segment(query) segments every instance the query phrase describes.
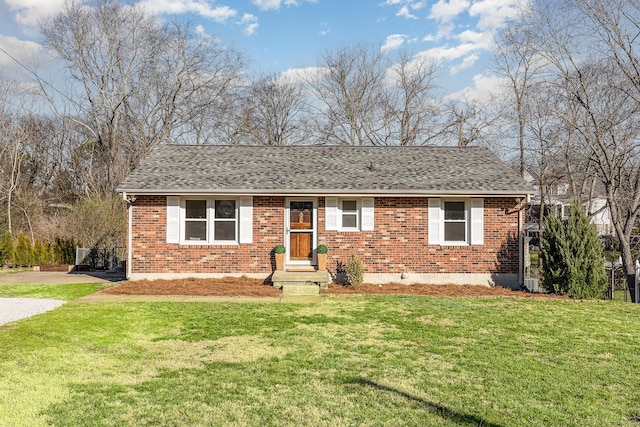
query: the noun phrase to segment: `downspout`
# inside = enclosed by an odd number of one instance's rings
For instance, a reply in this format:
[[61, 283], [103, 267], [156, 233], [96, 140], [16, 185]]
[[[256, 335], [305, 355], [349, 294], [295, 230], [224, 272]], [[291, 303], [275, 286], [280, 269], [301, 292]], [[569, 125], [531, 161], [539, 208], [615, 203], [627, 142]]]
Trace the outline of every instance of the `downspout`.
[[519, 248], [518, 265], [519, 270], [518, 271], [518, 283], [521, 290], [524, 285], [524, 242], [522, 222], [522, 208], [518, 212], [518, 244]]
[[126, 278], [129, 279], [131, 275], [132, 261], [132, 229], [133, 209], [133, 205], [129, 203], [127, 207], [128, 215], [128, 220], [127, 243], [127, 255], [126, 274]]
[[127, 253], [126, 270], [125, 274], [127, 279], [129, 279], [131, 274], [132, 250], [132, 214], [133, 204], [132, 200], [128, 197], [126, 192], [122, 192], [122, 196], [124, 200], [127, 204]]
[[[518, 275], [518, 280], [521, 290], [524, 286], [524, 243], [523, 216], [523, 212], [526, 208], [524, 204], [518, 211], [518, 233], [519, 247], [518, 266], [519, 270]], [[530, 200], [530, 195], [525, 196], [526, 204], [529, 204]]]

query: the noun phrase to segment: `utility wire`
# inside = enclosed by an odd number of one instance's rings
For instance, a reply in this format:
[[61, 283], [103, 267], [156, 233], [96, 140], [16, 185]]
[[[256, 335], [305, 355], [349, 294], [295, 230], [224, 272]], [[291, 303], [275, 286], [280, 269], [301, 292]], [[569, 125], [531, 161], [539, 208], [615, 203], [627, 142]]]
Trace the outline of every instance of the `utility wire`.
[[4, 53], [8, 57], [16, 63], [23, 68], [29, 73], [35, 77], [40, 84], [41, 88], [43, 83], [65, 98], [69, 101], [74, 102], [71, 98], [61, 91], [56, 88], [55, 86], [39, 76], [34, 70], [32, 70], [4, 49], [4, 48], [0, 47], [0, 51]]

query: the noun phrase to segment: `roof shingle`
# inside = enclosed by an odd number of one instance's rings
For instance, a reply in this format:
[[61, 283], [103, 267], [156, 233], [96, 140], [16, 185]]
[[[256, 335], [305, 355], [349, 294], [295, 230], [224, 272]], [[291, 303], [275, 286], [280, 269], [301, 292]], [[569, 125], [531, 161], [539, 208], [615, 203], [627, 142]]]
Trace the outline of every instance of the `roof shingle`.
[[532, 187], [488, 149], [483, 147], [445, 147], [423, 146], [416, 147], [382, 146], [355, 147], [351, 146], [290, 146], [158, 145], [118, 187], [118, 192], [173, 194], [200, 193], [277, 194], [412, 194], [525, 195], [533, 192]]

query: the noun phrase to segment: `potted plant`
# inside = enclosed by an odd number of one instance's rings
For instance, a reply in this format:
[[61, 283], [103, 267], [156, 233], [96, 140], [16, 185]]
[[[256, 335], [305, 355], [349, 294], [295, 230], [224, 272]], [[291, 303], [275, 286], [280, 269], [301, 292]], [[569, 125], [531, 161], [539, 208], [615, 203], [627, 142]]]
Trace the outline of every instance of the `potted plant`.
[[319, 245], [317, 248], [317, 270], [320, 271], [325, 271], [327, 268], [327, 257], [328, 249], [326, 245]]
[[285, 259], [285, 255], [286, 249], [284, 245], [278, 245], [274, 247], [275, 258], [276, 264], [276, 270], [284, 270]]

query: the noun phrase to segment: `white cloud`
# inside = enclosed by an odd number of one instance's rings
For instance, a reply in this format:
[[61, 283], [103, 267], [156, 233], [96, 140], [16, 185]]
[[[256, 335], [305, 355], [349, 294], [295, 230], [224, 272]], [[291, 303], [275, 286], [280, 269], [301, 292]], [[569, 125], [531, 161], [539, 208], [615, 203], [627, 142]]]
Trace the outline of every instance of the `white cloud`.
[[319, 35], [324, 36], [328, 35], [329, 34], [331, 30], [328, 22], [321, 22], [320, 24], [321, 30], [319, 31]]
[[227, 6], [211, 6], [206, 0], [143, 0], [138, 4], [150, 13], [155, 14], [173, 14], [194, 13], [204, 17], [212, 19], [219, 23], [223, 23], [237, 15], [237, 11]]
[[399, 48], [405, 41], [408, 35], [400, 34], [393, 34], [388, 36], [387, 37], [385, 43], [381, 46], [380, 50], [383, 52], [390, 50]]
[[480, 59], [478, 55], [476, 54], [471, 54], [467, 56], [466, 56], [460, 64], [455, 66], [451, 67], [450, 71], [452, 75], [457, 73], [462, 70], [470, 68]]
[[64, 8], [65, 0], [4, 0], [10, 11], [15, 12], [15, 19], [18, 24], [29, 26], [36, 26], [39, 22], [42, 19], [60, 12]]
[[249, 13], [244, 13], [241, 20], [237, 23], [240, 25], [244, 25], [243, 33], [249, 36], [253, 35], [257, 30], [259, 26], [258, 22], [258, 18], [254, 15]]
[[281, 78], [292, 83], [302, 83], [311, 77], [316, 76], [323, 73], [327, 71], [327, 69], [323, 67], [307, 67], [303, 68], [294, 68], [288, 69], [280, 74], [280, 78]]
[[0, 35], [0, 47], [10, 55], [11, 57], [3, 53], [0, 53], [0, 68], [4, 71], [11, 71], [11, 74], [24, 74], [28, 72], [20, 65], [16, 61], [16, 60], [31, 69], [38, 69], [40, 65], [49, 59], [43, 47], [39, 44], [35, 42], [22, 40], [9, 36]]
[[438, 30], [436, 36], [437, 39], [449, 38], [452, 37], [453, 32], [455, 29], [455, 25], [452, 23], [449, 23], [441, 25], [438, 26]]
[[[276, 10], [280, 8], [283, 3], [286, 6], [299, 6], [302, 0], [252, 0], [252, 3], [256, 6], [261, 10]], [[314, 3], [318, 0], [306, 0], [306, 2]]]
[[451, 98], [456, 99], [463, 99], [471, 101], [475, 101], [483, 105], [488, 105], [491, 103], [493, 94], [497, 93], [505, 83], [504, 78], [488, 74], [478, 74], [473, 77], [473, 87], [467, 87], [450, 95]]
[[409, 19], [416, 19], [418, 18], [412, 11], [423, 9], [427, 4], [426, 0], [387, 0], [382, 4], [386, 6], [390, 6], [399, 7], [398, 11], [396, 12], [396, 16]]
[[493, 50], [495, 43], [494, 37], [491, 31], [478, 32], [469, 30], [466, 30], [456, 36], [457, 39], [462, 43], [471, 43], [475, 45], [477, 49], [489, 50]]
[[257, 23], [251, 23], [244, 28], [243, 31], [244, 34], [250, 36], [254, 34], [257, 30], [259, 26], [259, 24]]
[[261, 10], [274, 10], [279, 9], [281, 4], [281, 0], [254, 0], [251, 2]]
[[417, 19], [417, 16], [416, 16], [411, 13], [410, 13], [408, 5], [403, 5], [398, 11], [395, 16], [397, 16], [409, 19]]
[[479, 19], [477, 27], [482, 30], [494, 30], [503, 26], [507, 18], [517, 17], [527, 4], [527, 0], [480, 0], [475, 2], [469, 9], [469, 15], [473, 17], [478, 17]]
[[463, 43], [453, 47], [441, 46], [432, 48], [418, 53], [418, 55], [426, 57], [437, 62], [457, 60], [471, 54], [477, 47], [471, 43]]
[[430, 17], [444, 23], [449, 22], [462, 13], [468, 8], [470, 4], [468, 0], [449, 0], [448, 2], [445, 0], [440, 0], [432, 6], [431, 11]]

